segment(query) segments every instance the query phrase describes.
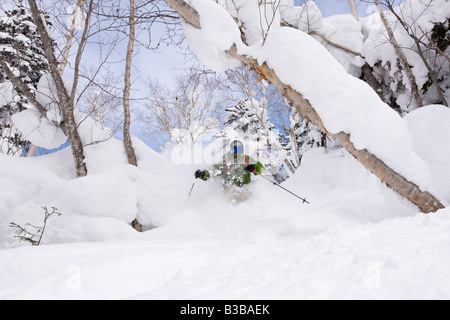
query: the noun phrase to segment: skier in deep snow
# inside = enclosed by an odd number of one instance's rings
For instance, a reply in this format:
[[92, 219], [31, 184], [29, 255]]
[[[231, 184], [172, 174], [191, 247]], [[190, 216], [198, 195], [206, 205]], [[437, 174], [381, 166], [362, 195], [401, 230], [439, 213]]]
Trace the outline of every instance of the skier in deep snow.
[[260, 162], [245, 154], [244, 150], [244, 146], [242, 142], [238, 140], [233, 140], [230, 145], [230, 151], [224, 155], [222, 161], [214, 165], [211, 170], [212, 174], [207, 170], [197, 170], [195, 173], [195, 178], [205, 181], [209, 180], [211, 176], [216, 177], [221, 177], [224, 189], [229, 195], [233, 203], [240, 203], [250, 198], [252, 194], [250, 190], [246, 187], [251, 181], [251, 173], [258, 175], [262, 173], [264, 168]]

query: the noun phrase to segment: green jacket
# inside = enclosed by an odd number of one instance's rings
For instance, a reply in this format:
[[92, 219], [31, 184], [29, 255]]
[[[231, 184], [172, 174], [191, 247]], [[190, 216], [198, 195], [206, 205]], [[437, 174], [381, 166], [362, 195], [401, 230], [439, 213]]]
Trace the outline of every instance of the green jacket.
[[235, 157], [231, 150], [223, 157], [223, 161], [215, 164], [211, 170], [212, 174], [207, 170], [203, 170], [205, 174], [202, 180], [207, 181], [211, 176], [215, 177], [220, 176], [224, 184], [229, 185], [233, 185], [242, 186], [251, 182], [251, 173], [244, 168], [248, 165], [251, 164], [255, 165], [255, 175], [262, 174], [264, 168], [262, 164], [258, 162], [251, 157], [246, 155], [242, 155], [236, 158]]

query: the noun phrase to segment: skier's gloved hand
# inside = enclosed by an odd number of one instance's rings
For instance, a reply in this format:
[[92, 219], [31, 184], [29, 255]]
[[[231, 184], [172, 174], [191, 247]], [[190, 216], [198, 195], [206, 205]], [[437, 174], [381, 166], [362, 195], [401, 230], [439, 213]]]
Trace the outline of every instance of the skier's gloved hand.
[[245, 169], [246, 170], [250, 172], [254, 172], [256, 170], [256, 166], [254, 164], [250, 164], [246, 166]]
[[195, 178], [198, 179], [204, 179], [205, 177], [205, 172], [201, 170], [197, 170], [195, 173]]

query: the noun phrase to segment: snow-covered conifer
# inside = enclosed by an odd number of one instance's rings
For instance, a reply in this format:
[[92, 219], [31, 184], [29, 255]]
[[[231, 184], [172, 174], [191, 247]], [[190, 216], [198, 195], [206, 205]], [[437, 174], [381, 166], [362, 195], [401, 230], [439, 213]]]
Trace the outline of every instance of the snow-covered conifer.
[[286, 128], [287, 133], [285, 146], [284, 147], [287, 153], [287, 158], [295, 168], [299, 166], [302, 156], [309, 150], [318, 147], [329, 147], [335, 145], [336, 143], [330, 139], [318, 128], [302, 116], [297, 113], [294, 113], [290, 119], [290, 128]]
[[260, 100], [246, 98], [238, 100], [235, 106], [225, 109], [228, 113], [225, 123], [225, 129], [218, 133], [215, 137], [225, 137], [233, 139], [238, 139], [244, 141], [246, 145], [250, 146], [252, 150], [255, 154], [251, 155], [258, 158], [267, 170], [274, 175], [279, 171], [282, 165], [282, 161], [280, 152], [282, 148], [279, 140], [279, 136], [276, 130], [274, 130], [275, 126], [270, 122], [265, 105], [266, 102], [264, 98]]
[[[19, 77], [32, 93], [35, 94], [40, 77], [48, 70], [48, 64], [40, 37], [31, 15], [28, 9], [21, 4], [19, 7], [10, 11], [6, 11], [6, 16], [0, 18], [0, 53], [2, 57], [14, 74]], [[0, 130], [1, 134], [0, 143], [1, 147], [0, 152], [17, 156], [21, 156], [28, 147], [29, 143], [22, 135], [13, 124], [11, 119], [12, 115], [27, 109], [28, 101], [19, 89], [13, 86], [7, 77], [4, 71], [0, 69], [0, 88], [8, 93], [0, 102]]]

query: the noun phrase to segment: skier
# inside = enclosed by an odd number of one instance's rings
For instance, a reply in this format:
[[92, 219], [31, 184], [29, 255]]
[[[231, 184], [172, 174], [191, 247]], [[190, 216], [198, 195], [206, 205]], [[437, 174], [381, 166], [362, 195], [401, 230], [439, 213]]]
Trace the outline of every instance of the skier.
[[[213, 166], [212, 175], [214, 177], [221, 177], [223, 186], [225, 191], [228, 192], [233, 203], [239, 203], [244, 201], [251, 197], [251, 191], [244, 187], [251, 182], [251, 172], [255, 175], [261, 174], [264, 168], [263, 165], [244, 153], [244, 146], [242, 142], [238, 140], [233, 140], [230, 145], [230, 151], [223, 156], [223, 160]], [[195, 178], [205, 181], [209, 180], [211, 176], [210, 170], [197, 170], [195, 173]]]

